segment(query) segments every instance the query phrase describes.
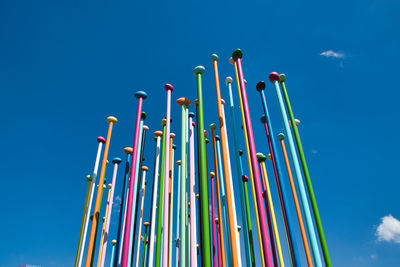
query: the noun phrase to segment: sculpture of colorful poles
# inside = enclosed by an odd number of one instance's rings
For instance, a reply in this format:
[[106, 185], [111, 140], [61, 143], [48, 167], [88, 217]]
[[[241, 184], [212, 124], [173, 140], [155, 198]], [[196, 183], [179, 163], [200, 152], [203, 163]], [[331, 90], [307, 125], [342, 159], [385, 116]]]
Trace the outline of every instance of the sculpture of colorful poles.
[[176, 208], [177, 206], [176, 213], [176, 236], [175, 243], [176, 241], [175, 260], [175, 267], [178, 267], [179, 265], [180, 259], [179, 255], [180, 243], [180, 236], [179, 231], [180, 221], [179, 223], [180, 215], [180, 211], [181, 213], [180, 206], [180, 201], [181, 193], [180, 195], [181, 181], [181, 160], [178, 160], [176, 163], [178, 170], [178, 183], [177, 190], [178, 188], [177, 197], [177, 201]]
[[182, 98], [177, 99], [177, 103], [181, 108], [181, 170], [180, 185], [179, 189], [180, 201], [180, 238], [179, 242], [180, 252], [180, 260], [181, 266], [188, 266], [188, 240], [186, 235], [187, 219], [187, 201], [186, 197], [187, 189], [187, 173], [188, 143], [188, 109], [190, 105], [190, 101], [186, 98]]
[[147, 96], [146, 92], [140, 91], [134, 94], [137, 99], [138, 97], [138, 103], [136, 119], [135, 131], [133, 149], [133, 155], [132, 157], [131, 168], [129, 185], [130, 191], [129, 189], [127, 208], [127, 216], [125, 224], [124, 240], [123, 243], [122, 261], [121, 263], [122, 267], [128, 267], [128, 263], [130, 251], [129, 250], [130, 238], [132, 219], [132, 214], [134, 191], [133, 189], [135, 184], [136, 163], [138, 159], [137, 154], [139, 141], [139, 135], [141, 134], [140, 127], [142, 109], [143, 101]]
[[143, 245], [142, 262], [142, 267], [146, 266], [146, 252], [147, 252], [146, 248], [147, 248], [146, 244], [148, 243], [147, 236], [148, 230], [148, 226], [150, 226], [150, 223], [149, 222], [145, 222], [144, 224], [145, 230], [145, 232], [143, 240]]
[[135, 262], [135, 267], [138, 267], [139, 265], [140, 246], [141, 240], [141, 235], [143, 218], [145, 194], [146, 186], [147, 183], [146, 178], [146, 174], [148, 170], [148, 166], [142, 166], [141, 171], [142, 169], [143, 174], [142, 175], [142, 181], [140, 193], [139, 195], [141, 204], [139, 214], [138, 228], [137, 241], [136, 249]]
[[190, 204], [191, 202], [190, 211], [191, 209], [190, 224], [190, 266], [197, 266], [197, 262], [196, 241], [196, 233], [197, 229], [196, 224], [196, 212], [195, 189], [195, 175], [194, 146], [194, 130], [195, 124], [192, 120], [191, 115], [189, 118], [189, 186]]
[[[239, 78], [239, 74], [236, 62], [230, 57], [229, 61], [234, 67], [237, 86], [238, 95], [239, 99], [239, 105], [241, 113], [242, 127], [246, 149], [247, 160], [249, 168], [249, 173], [252, 191], [252, 195], [257, 229], [257, 234], [259, 246], [260, 257], [262, 266], [265, 267], [264, 247], [261, 228], [261, 224], [266, 222], [260, 221], [258, 210], [259, 209], [258, 205], [257, 194], [254, 179], [252, 163], [248, 136], [246, 123], [245, 112], [242, 103], [243, 103], [240, 82]], [[244, 81], [245, 85], [246, 83], [245, 79]]]
[[221, 140], [223, 168], [223, 169], [225, 180], [225, 185], [227, 201], [227, 205], [229, 228], [229, 233], [231, 244], [231, 251], [232, 263], [234, 267], [241, 266], [241, 259], [240, 246], [238, 238], [237, 225], [235, 204], [232, 181], [230, 163], [229, 153], [229, 149], [227, 141], [227, 136], [225, 122], [223, 112], [223, 107], [221, 101], [221, 96], [217, 63], [218, 57], [215, 53], [211, 57], [213, 63], [215, 80], [216, 91], [218, 111]]
[[221, 259], [221, 246], [220, 233], [219, 235], [220, 230], [219, 227], [220, 227], [218, 222], [218, 218], [216, 218], [215, 221], [215, 223], [217, 227], [217, 231], [216, 235], [217, 239], [217, 251], [218, 265], [216, 266], [220, 267], [222, 266]]
[[[272, 197], [265, 165], [266, 156], [261, 153], [257, 153], [257, 157], [260, 165], [261, 172], [261, 176], [264, 189], [264, 198], [265, 198], [269, 227], [270, 234], [271, 238], [271, 245], [273, 252], [275, 266], [279, 265], [278, 264], [276, 255], [276, 251], [278, 253], [279, 261], [280, 266], [284, 266], [283, 256], [281, 246], [279, 235], [278, 227], [277, 226], [275, 212], [273, 204]], [[276, 243], [276, 249], [274, 248]], [[275, 238], [275, 243], [273, 242]]]
[[199, 192], [201, 197], [200, 201], [201, 203], [200, 207], [201, 213], [201, 231], [202, 235], [201, 239], [202, 249], [204, 255], [202, 255], [202, 265], [207, 267], [211, 266], [211, 260], [210, 251], [211, 253], [210, 238], [209, 240], [210, 233], [208, 220], [209, 216], [208, 207], [208, 196], [207, 167], [205, 157], [205, 147], [204, 126], [203, 100], [202, 91], [202, 79], [201, 77], [205, 70], [204, 66], [198, 66], [194, 68], [193, 73], [197, 78], [198, 107], [198, 133], [200, 169], [199, 178], [200, 181], [199, 186]]
[[[164, 190], [164, 216], [163, 225], [164, 229], [163, 240], [163, 267], [168, 267], [168, 241], [169, 219], [169, 203], [168, 199], [169, 197], [168, 193], [169, 189], [169, 169], [170, 155], [169, 151], [170, 145], [170, 140], [168, 137], [166, 141], [166, 146], [165, 157], [164, 175], [165, 179]], [[166, 120], [166, 136], [169, 137], [170, 135], [171, 111], [171, 94], [173, 90], [173, 86], [169, 84], [165, 84], [165, 89], [167, 92], [167, 97]]]
[[224, 232], [222, 223], [222, 219], [223, 215], [222, 216], [221, 199], [220, 195], [221, 196], [219, 180], [219, 174], [218, 165], [217, 152], [216, 137], [215, 132], [216, 126], [214, 123], [209, 126], [211, 132], [212, 138], [213, 161], [214, 167], [214, 173], [210, 173], [210, 176], [214, 174], [214, 179], [216, 191], [217, 202], [218, 222], [219, 227], [218, 225], [220, 243], [220, 247], [221, 251], [219, 253], [219, 258], [221, 262], [221, 267], [226, 267], [226, 261], [224, 235], [223, 231]]
[[82, 264], [83, 254], [85, 247], [85, 246], [87, 231], [89, 223], [92, 203], [94, 192], [96, 184], [96, 180], [100, 158], [102, 147], [102, 146], [106, 141], [103, 137], [99, 136], [97, 139], [98, 144], [99, 143], [97, 151], [95, 163], [93, 173], [91, 176], [90, 187], [90, 195], [88, 204], [84, 208], [84, 226], [83, 230], [81, 225], [81, 231], [78, 244], [77, 255], [75, 259], [75, 267], [81, 267]]
[[133, 197], [132, 203], [131, 218], [130, 230], [129, 243], [129, 249], [128, 266], [132, 266], [134, 251], [134, 245], [135, 227], [135, 223], [136, 213], [134, 208], [138, 201], [138, 196], [137, 191], [139, 190], [140, 174], [140, 168], [142, 156], [141, 153], [142, 152], [143, 138], [148, 128], [144, 129], [144, 121], [146, 117], [145, 113], [142, 111], [141, 115], [139, 135], [139, 142], [137, 148], [134, 152], [137, 158], [136, 163], [134, 177]]
[[[167, 137], [166, 132], [166, 119], [163, 119], [162, 122], [163, 130], [162, 143], [160, 171], [160, 181], [158, 203], [157, 208], [158, 206], [157, 221], [156, 245], [155, 262], [155, 266], [159, 267], [161, 262], [162, 239], [163, 231], [163, 226], [162, 219], [163, 221], [164, 194], [164, 190], [165, 178], [164, 174], [165, 160], [165, 151], [168, 150], [166, 144]], [[152, 263], [152, 256], [153, 255], [149, 254], [150, 259], [149, 260], [149, 266], [153, 266]], [[153, 222], [150, 223], [153, 224]]]
[[311, 214], [306, 191], [304, 184], [296, 151], [291, 130], [288, 123], [288, 119], [280, 89], [279, 82], [280, 78], [278, 73], [272, 72], [269, 76], [270, 81], [274, 84], [274, 86], [280, 109], [281, 116], [283, 121], [284, 127], [287, 137], [289, 144], [289, 149], [291, 157], [295, 172], [295, 175], [299, 191], [306, 222], [306, 225], [308, 232], [310, 240], [314, 262], [317, 267], [322, 266], [322, 263], [317, 241], [314, 227]]
[[[152, 192], [151, 210], [150, 221], [150, 230], [149, 234], [150, 238], [149, 245], [149, 251], [147, 255], [148, 261], [147, 259], [148, 265], [146, 266], [153, 266], [153, 262], [154, 256], [153, 258], [154, 248], [154, 241], [156, 220], [157, 204], [158, 185], [159, 175], [159, 170], [161, 150], [161, 140], [163, 136], [165, 140], [165, 127], [163, 127], [163, 132], [159, 131], [154, 132], [156, 140], [156, 145], [154, 165], [153, 187]], [[163, 148], [165, 148], [164, 145], [165, 142], [163, 140]]]
[[[320, 240], [320, 243], [322, 250], [326, 266], [332, 266], [326, 241], [318, 209], [317, 204], [312, 185], [311, 180], [306, 161], [298, 130], [295, 123], [292, 128], [294, 134], [298, 152], [300, 157], [300, 161], [302, 165], [304, 177], [305, 177], [307, 187], [316, 225]], [[294, 115], [291, 106], [287, 92], [285, 82], [286, 76], [282, 73], [279, 78], [280, 83], [288, 114], [291, 121], [295, 121]], [[291, 146], [290, 143], [293, 143], [293, 137], [288, 136], [288, 140], [291, 139], [291, 141], [288, 141], [290, 150], [292, 150], [293, 144]], [[296, 166], [294, 170], [298, 169]]]
[[248, 226], [246, 209], [245, 202], [244, 189], [244, 185], [242, 181], [242, 172], [240, 168], [238, 142], [236, 128], [236, 121], [234, 112], [234, 108], [232, 90], [231, 86], [232, 82], [232, 78], [228, 76], [225, 80], [227, 87], [228, 85], [229, 101], [230, 105], [231, 125], [233, 133], [236, 167], [238, 185], [239, 189], [239, 198], [240, 202], [242, 219], [242, 223], [244, 227], [243, 236], [244, 234], [244, 244], [246, 260], [246, 266], [250, 267], [251, 266], [255, 266], [254, 258], [254, 254], [251, 255]]
[[172, 266], [172, 251], [173, 231], [173, 218], [174, 200], [173, 202], [174, 196], [174, 165], [175, 153], [176, 145], [172, 144], [173, 140], [171, 140], [175, 137], [175, 133], [170, 133], [172, 148], [171, 150], [170, 159], [170, 191], [169, 198], [170, 202], [169, 217], [169, 239], [168, 244], [169, 248], [168, 249], [169, 255], [169, 259], [168, 266]]
[[213, 266], [217, 267], [217, 243], [216, 233], [215, 214], [215, 192], [214, 177], [215, 177], [214, 173], [210, 172], [211, 184], [211, 209], [212, 227], [213, 244], [212, 248], [213, 256]]
[[302, 239], [305, 250], [307, 260], [308, 264], [309, 267], [313, 266], [310, 252], [307, 238], [305, 230], [299, 203], [297, 194], [294, 182], [286, 149], [284, 142], [284, 136], [282, 133], [278, 134], [278, 138], [281, 144], [283, 154], [286, 167], [288, 175], [293, 198], [295, 204], [296, 212], [299, 223]]
[[109, 198], [106, 222], [104, 236], [103, 247], [101, 256], [100, 267], [104, 267], [105, 259], [106, 254], [108, 237], [109, 233], [109, 229], [111, 218], [114, 194], [114, 189], [115, 189], [118, 166], [121, 162], [120, 158], [117, 157], [112, 160], [112, 162], [114, 165], [111, 187], [110, 200]]
[[263, 240], [263, 248], [265, 265], [268, 267], [272, 266], [272, 259], [270, 251], [270, 244], [268, 238], [268, 232], [267, 228], [265, 224], [266, 220], [266, 216], [265, 211], [263, 207], [262, 196], [262, 191], [260, 183], [260, 177], [259, 168], [257, 162], [253, 131], [252, 126], [249, 110], [246, 90], [244, 80], [242, 67], [241, 63], [242, 53], [240, 49], [238, 49], [233, 52], [232, 57], [237, 67], [239, 81], [242, 99], [243, 110], [244, 112], [249, 145], [251, 162], [256, 193], [259, 215], [262, 240]]
[[102, 162], [102, 166], [100, 174], [99, 184], [97, 193], [96, 198], [94, 213], [90, 234], [88, 249], [85, 266], [88, 267], [92, 266], [93, 257], [95, 249], [97, 228], [98, 227], [100, 212], [100, 204], [101, 200], [105, 174], [107, 160], [110, 143], [111, 139], [111, 135], [113, 126], [118, 120], [112, 116], [107, 117], [107, 121], [109, 124], [105, 146], [103, 159]]
[[115, 252], [116, 248], [117, 240], [112, 240], [112, 251], [110, 263], [110, 267], [113, 267], [115, 260]]
[[106, 212], [104, 217], [103, 218], [103, 224], [101, 234], [100, 246], [98, 255], [97, 266], [100, 267], [101, 262], [101, 258], [103, 249], [104, 239], [106, 227], [106, 223], [108, 215], [108, 209], [110, 201], [111, 194], [112, 184], [108, 184], [108, 193], [106, 207]]
[[227, 249], [226, 250], [227, 261], [229, 266], [232, 266], [231, 245], [231, 241], [229, 233], [229, 228], [227, 210], [226, 192], [223, 184], [224, 178], [224, 174], [222, 171], [223, 167], [222, 166], [222, 160], [221, 151], [220, 138], [217, 134], [215, 137], [216, 141], [217, 157], [219, 176], [219, 180], [221, 187], [221, 198], [222, 212], [222, 216], [220, 220], [221, 224], [221, 225], [224, 229], [226, 236], [224, 237], [226, 242]]
[[[127, 200], [125, 197], [125, 192], [130, 189], [128, 189], [127, 185], [129, 178], [130, 164], [132, 156], [133, 150], [131, 147], [125, 147], [124, 152], [127, 156], [125, 167], [123, 186], [122, 190], [119, 215], [117, 233], [117, 239], [115, 240], [119, 240], [121, 241], [116, 243], [115, 250], [117, 254], [118, 252], [118, 257], [114, 257], [113, 267], [117, 267], [120, 263], [121, 258], [122, 254], [122, 250], [120, 250], [120, 244], [122, 244], [123, 240], [123, 235], [121, 235], [121, 231], [124, 232], [125, 227], [126, 215], [127, 211], [126, 206]], [[121, 223], [123, 223], [123, 225], [121, 228]]]

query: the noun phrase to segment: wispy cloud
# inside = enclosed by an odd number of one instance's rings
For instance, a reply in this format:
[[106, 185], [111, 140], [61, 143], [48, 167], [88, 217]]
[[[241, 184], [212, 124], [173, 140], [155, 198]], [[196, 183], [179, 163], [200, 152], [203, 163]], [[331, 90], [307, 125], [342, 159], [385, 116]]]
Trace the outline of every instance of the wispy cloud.
[[345, 58], [345, 54], [341, 52], [336, 52], [332, 50], [326, 50], [328, 51], [324, 51], [320, 53], [320, 55], [328, 58]]
[[376, 234], [378, 241], [382, 241], [400, 243], [400, 221], [392, 216], [391, 214], [388, 215], [381, 218], [381, 224], [377, 227]]
[[312, 149], [311, 152], [313, 154], [317, 154], [318, 152], [318, 150], [314, 149]]

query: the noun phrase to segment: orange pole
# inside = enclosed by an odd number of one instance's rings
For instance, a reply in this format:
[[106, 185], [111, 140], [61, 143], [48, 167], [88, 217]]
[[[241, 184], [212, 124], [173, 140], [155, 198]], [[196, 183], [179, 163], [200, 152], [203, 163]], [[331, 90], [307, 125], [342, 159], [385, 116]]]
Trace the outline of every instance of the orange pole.
[[92, 262], [95, 249], [95, 240], [99, 219], [100, 210], [100, 206], [102, 194], [101, 194], [104, 183], [105, 172], [106, 168], [111, 136], [113, 126], [118, 120], [112, 116], [107, 117], [107, 121], [109, 124], [109, 126], [105, 146], [101, 169], [100, 178], [97, 191], [95, 206], [93, 219], [91, 229], [87, 255], [85, 266], [90, 267], [92, 266], [93, 262]]

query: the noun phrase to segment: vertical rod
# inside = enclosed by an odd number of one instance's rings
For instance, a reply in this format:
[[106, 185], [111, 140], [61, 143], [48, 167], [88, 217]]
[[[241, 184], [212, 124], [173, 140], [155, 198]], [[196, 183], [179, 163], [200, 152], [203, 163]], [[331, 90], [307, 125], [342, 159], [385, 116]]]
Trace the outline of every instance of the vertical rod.
[[106, 226], [106, 222], [109, 215], [108, 211], [110, 200], [112, 188], [112, 184], [108, 184], [108, 193], [106, 207], [106, 212], [104, 217], [103, 218], [103, 224], [101, 233], [100, 246], [97, 259], [97, 266], [100, 267], [101, 263], [101, 258], [103, 250], [105, 234]]
[[189, 184], [190, 206], [190, 226], [191, 224], [190, 231], [190, 266], [197, 266], [196, 237], [196, 233], [197, 229], [196, 224], [196, 217], [195, 184], [195, 172], [194, 149], [194, 123], [191, 116], [189, 116], [189, 177], [190, 181]]
[[146, 266], [146, 256], [147, 250], [146, 252], [147, 247], [148, 239], [147, 241], [148, 227], [150, 224], [149, 222], [145, 222], [144, 224], [145, 228], [145, 232], [143, 240], [143, 245], [142, 262], [142, 267]]
[[110, 263], [110, 267], [113, 267], [115, 260], [115, 255], [117, 240], [112, 240], [112, 251]]
[[213, 246], [212, 245], [213, 259], [213, 266], [217, 267], [217, 255], [216, 238], [216, 234], [215, 215], [215, 192], [214, 177], [215, 177], [214, 173], [210, 173], [211, 183], [211, 210], [212, 226]]
[[[173, 143], [171, 151], [170, 170], [170, 198], [169, 222], [169, 266], [173, 267], [172, 266], [172, 251], [173, 231], [173, 223], [174, 197], [175, 193], [174, 192], [174, 180], [175, 182], [174, 175], [174, 162], [176, 145], [174, 144]], [[172, 140], [175, 136], [175, 134], [171, 133], [171, 143], [172, 145]]]
[[178, 183], [177, 190], [178, 188], [177, 197], [177, 201], [176, 208], [177, 206], [176, 213], [176, 237], [175, 242], [176, 240], [175, 258], [175, 262], [174, 267], [179, 267], [180, 261], [180, 257], [179, 253], [180, 247], [180, 223], [181, 225], [180, 219], [180, 215], [181, 211], [180, 207], [181, 189], [181, 160], [178, 160], [176, 163], [178, 170]]

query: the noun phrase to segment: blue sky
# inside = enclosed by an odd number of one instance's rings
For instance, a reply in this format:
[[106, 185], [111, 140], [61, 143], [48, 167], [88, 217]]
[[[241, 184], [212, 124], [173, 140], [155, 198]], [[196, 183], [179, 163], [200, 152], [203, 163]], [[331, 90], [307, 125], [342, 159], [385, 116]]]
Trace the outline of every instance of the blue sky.
[[[400, 261], [400, 211], [397, 194], [400, 183], [397, 165], [400, 159], [397, 152], [400, 148], [397, 100], [400, 94], [395, 78], [398, 72], [400, 37], [399, 5], [398, 1], [249, 1], [205, 1], [194, 3], [183, 1], [168, 2], [96, 1], [17, 1], [0, 2], [0, 109], [2, 120], [0, 164], [3, 186], [0, 196], [2, 205], [0, 266], [15, 266], [26, 263], [45, 266], [71, 266], [74, 261], [86, 188], [85, 176], [92, 172], [97, 147], [96, 136], [107, 134], [106, 116], [113, 115], [119, 119], [112, 136], [109, 160], [116, 156], [124, 159], [123, 148], [132, 145], [137, 102], [133, 95], [135, 91], [145, 90], [149, 96], [144, 105], [151, 134], [161, 128], [160, 121], [165, 115], [165, 82], [174, 85], [173, 100], [186, 95], [192, 102], [197, 96], [195, 79], [192, 75], [193, 66], [204, 65], [205, 126], [216, 121], [216, 99], [210, 54], [219, 54], [220, 81], [235, 73], [227, 61], [234, 49], [240, 47], [244, 53], [243, 66], [258, 151], [267, 153], [266, 137], [259, 119], [262, 111], [261, 102], [255, 88], [257, 81], [267, 80], [271, 70], [287, 74], [287, 87], [295, 115], [302, 120], [300, 131], [332, 259], [334, 266], [398, 266]], [[276, 98], [268, 81], [266, 93], [275, 133], [283, 131]], [[176, 143], [180, 140], [180, 108], [173, 102], [173, 131], [177, 134]], [[145, 156], [148, 167], [153, 167], [154, 141], [148, 135]], [[267, 166], [276, 206], [278, 202], [271, 166]], [[118, 213], [113, 212], [111, 238], [114, 233]], [[120, 195], [122, 175], [118, 175], [116, 195]], [[221, 83], [223, 98], [227, 99], [227, 88]], [[382, 225], [379, 240], [376, 229], [383, 222], [390, 222]], [[105, 176], [111, 181], [111, 167]], [[226, 109], [228, 130], [230, 123], [229, 113]], [[153, 184], [150, 170], [148, 188]]]

